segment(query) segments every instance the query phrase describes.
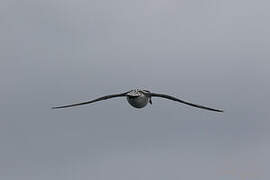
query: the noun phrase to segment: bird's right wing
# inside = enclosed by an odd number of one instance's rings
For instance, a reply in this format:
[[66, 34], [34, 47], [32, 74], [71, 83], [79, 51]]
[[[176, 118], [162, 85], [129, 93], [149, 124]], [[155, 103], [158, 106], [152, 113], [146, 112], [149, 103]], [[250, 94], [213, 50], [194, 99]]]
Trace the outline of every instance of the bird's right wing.
[[114, 94], [101, 97], [90, 101], [84, 102], [73, 104], [60, 106], [52, 107], [52, 109], [68, 108], [69, 107], [77, 106], [93, 103], [99, 101], [106, 100], [111, 98], [120, 97], [126, 96], [126, 93], [122, 93], [120, 94]]
[[221, 112], [223, 112], [223, 110], [216, 109], [200, 105], [191, 103], [189, 102], [184, 101], [175, 97], [164, 94], [151, 93], [149, 94], [153, 97], [160, 97], [175, 101], [188, 105], [198, 108], [204, 109], [212, 111]]

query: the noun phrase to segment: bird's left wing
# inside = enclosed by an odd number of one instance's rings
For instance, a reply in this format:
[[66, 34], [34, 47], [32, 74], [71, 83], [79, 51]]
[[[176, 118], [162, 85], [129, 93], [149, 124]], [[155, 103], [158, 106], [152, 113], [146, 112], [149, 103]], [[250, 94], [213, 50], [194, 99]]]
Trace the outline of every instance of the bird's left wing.
[[126, 96], [126, 93], [121, 93], [119, 94], [114, 94], [101, 97], [90, 101], [84, 102], [73, 104], [60, 106], [52, 107], [52, 109], [68, 108], [69, 107], [77, 106], [93, 103], [99, 101], [106, 100], [111, 98], [120, 97]]
[[151, 93], [149, 94], [153, 97], [160, 97], [175, 101], [188, 105], [198, 108], [204, 109], [212, 111], [221, 112], [223, 112], [223, 110], [216, 109], [200, 105], [191, 103], [186, 101], [184, 101], [175, 97], [164, 94]]

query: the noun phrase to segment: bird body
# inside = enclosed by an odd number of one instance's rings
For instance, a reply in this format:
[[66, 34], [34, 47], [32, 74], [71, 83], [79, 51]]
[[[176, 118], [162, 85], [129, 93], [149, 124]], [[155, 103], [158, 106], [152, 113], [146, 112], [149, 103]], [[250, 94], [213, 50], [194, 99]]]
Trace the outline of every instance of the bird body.
[[55, 109], [64, 108], [76, 106], [93, 103], [95, 102], [104, 100], [117, 97], [126, 97], [129, 104], [134, 107], [137, 108], [141, 108], [145, 107], [148, 103], [152, 104], [152, 102], [151, 98], [154, 97], [159, 97], [171, 100], [185, 104], [191, 106], [207, 110], [219, 112], [223, 112], [223, 110], [216, 109], [200, 105], [191, 103], [177, 98], [169, 95], [163, 94], [153, 93], [147, 90], [135, 89], [124, 93], [116, 94], [109, 95], [98, 98], [90, 101], [74, 104], [67, 105], [54, 107], [52, 108]]
[[127, 100], [130, 105], [136, 108], [142, 108], [146, 106], [148, 104], [149, 100], [149, 96], [147, 96], [148, 91], [138, 90], [140, 89], [136, 89], [134, 90], [133, 90], [127, 93]]

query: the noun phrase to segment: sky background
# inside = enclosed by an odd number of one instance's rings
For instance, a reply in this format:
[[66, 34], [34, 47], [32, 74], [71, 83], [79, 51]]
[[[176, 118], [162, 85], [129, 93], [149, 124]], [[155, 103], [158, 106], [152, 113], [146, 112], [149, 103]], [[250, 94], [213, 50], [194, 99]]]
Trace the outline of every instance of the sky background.
[[[0, 178], [4, 180], [73, 180], [77, 179], [106, 180], [176, 180], [180, 179], [191, 180], [270, 180], [269, 166], [270, 158], [270, 100], [270, 46], [269, 1], [237, 0], [136, 0], [0, 0], [0, 170]], [[154, 98], [153, 104], [141, 109], [132, 108], [124, 98], [117, 98], [91, 105], [52, 111], [51, 106], [66, 104], [88, 100], [108, 94], [124, 92], [135, 88], [141, 88], [160, 93], [166, 93], [196, 103], [226, 110], [224, 114], [197, 109], [164, 99]]]

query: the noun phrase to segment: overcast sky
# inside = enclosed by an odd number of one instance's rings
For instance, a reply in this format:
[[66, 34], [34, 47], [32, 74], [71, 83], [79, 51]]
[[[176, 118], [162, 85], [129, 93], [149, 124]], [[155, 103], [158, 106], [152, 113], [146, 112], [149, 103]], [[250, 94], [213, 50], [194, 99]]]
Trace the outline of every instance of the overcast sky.
[[[180, 179], [193, 180], [266, 180], [270, 179], [269, 167], [270, 153], [270, 100], [270, 45], [269, 2], [265, 0], [180, 0], [113, 0], [0, 0], [0, 171], [0, 180], [73, 180], [77, 179], [106, 180], [176, 180]], [[166, 93], [196, 103], [226, 110], [224, 114], [197, 109], [164, 99], [154, 98], [153, 105], [149, 105], [143, 109], [136, 109], [128, 105], [125, 98], [118, 98], [94, 104], [69, 109], [51, 110], [52, 106], [72, 103], [91, 99], [108, 94], [124, 92], [136, 88], [142, 88], [155, 92]]]

